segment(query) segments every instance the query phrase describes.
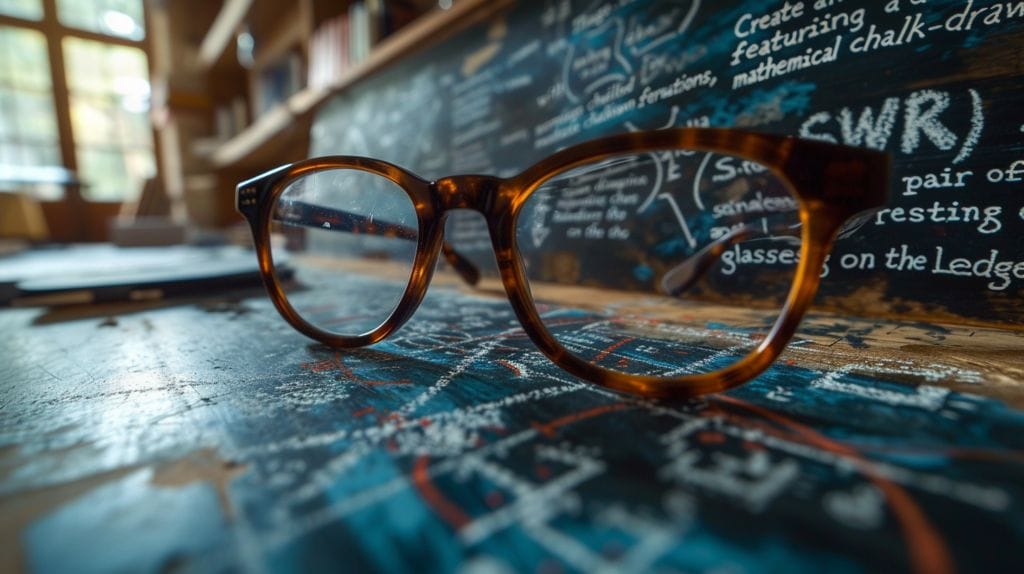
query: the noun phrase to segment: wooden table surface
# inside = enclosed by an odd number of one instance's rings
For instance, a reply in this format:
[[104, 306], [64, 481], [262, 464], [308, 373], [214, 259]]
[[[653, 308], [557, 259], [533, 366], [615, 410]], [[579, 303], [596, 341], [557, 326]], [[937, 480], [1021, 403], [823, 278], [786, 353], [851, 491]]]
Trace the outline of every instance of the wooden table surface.
[[522, 334], [506, 301], [457, 290], [435, 289], [410, 323], [394, 338], [371, 348], [341, 353], [304, 339], [280, 319], [260, 290], [163, 304], [0, 310], [0, 571], [318, 570], [508, 572], [642, 571], [1024, 571], [1024, 342], [1022, 332], [813, 316], [775, 367], [747, 386], [697, 401], [658, 403], [609, 393], [575, 379], [550, 364]]

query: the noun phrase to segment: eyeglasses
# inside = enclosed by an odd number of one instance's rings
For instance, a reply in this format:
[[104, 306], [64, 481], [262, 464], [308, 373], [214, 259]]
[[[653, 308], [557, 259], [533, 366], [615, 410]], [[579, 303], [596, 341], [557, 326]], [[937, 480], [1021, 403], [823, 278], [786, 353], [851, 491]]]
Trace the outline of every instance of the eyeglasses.
[[[526, 334], [547, 357], [571, 374], [609, 388], [650, 397], [685, 397], [724, 390], [746, 382], [767, 368], [785, 347], [813, 298], [834, 238], [866, 211], [882, 206], [886, 198], [890, 160], [883, 153], [794, 138], [724, 129], [685, 128], [614, 135], [561, 150], [510, 179], [467, 174], [428, 181], [387, 162], [360, 157], [320, 157], [283, 166], [237, 185], [236, 206], [252, 227], [260, 268], [273, 303], [285, 320], [303, 334], [332, 347], [349, 348], [378, 343], [406, 322], [423, 299], [433, 277], [453, 277], [474, 286], [489, 268], [496, 271]], [[280, 280], [286, 264], [299, 287], [286, 291]], [[466, 217], [459, 210], [477, 211], [484, 217]], [[490, 244], [496, 260], [480, 250]]]

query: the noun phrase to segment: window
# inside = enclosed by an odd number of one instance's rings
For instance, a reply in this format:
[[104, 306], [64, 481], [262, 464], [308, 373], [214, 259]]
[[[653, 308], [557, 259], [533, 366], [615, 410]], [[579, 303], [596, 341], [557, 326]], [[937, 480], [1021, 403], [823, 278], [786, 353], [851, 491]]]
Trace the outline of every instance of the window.
[[145, 37], [142, 1], [138, 0], [58, 0], [57, 4], [60, 22], [66, 26], [132, 40], [141, 40]]
[[[45, 37], [38, 31], [0, 25], [0, 114], [4, 119], [0, 124], [0, 165], [30, 169], [61, 165], [60, 143], [55, 115], [52, 85]], [[47, 198], [59, 197], [61, 191], [59, 187], [39, 187], [39, 192]]]
[[[0, 0], [0, 113], [6, 120], [0, 123], [0, 169], [8, 173], [37, 173], [41, 170], [66, 167], [75, 171], [83, 184], [79, 195], [86, 200], [115, 202], [136, 199], [145, 181], [156, 173], [152, 127], [149, 121], [150, 93], [148, 56], [143, 42], [145, 35], [143, 0]], [[60, 199], [64, 190], [53, 185], [35, 190], [45, 199]]]
[[0, 0], [0, 14], [5, 14], [14, 17], [35, 20], [40, 20], [43, 16], [43, 10], [41, 0]]
[[154, 173], [152, 138], [148, 117], [150, 90], [145, 52], [137, 48], [115, 45], [68, 36], [63, 43], [72, 125], [79, 176], [90, 184], [82, 191], [85, 198], [101, 200], [116, 200], [136, 194], [145, 180]]

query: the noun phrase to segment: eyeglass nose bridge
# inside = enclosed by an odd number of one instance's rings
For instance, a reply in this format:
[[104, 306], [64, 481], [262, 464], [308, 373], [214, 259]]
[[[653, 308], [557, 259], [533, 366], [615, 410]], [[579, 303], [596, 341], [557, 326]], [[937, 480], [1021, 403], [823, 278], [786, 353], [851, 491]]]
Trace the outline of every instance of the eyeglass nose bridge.
[[435, 194], [442, 212], [457, 209], [468, 209], [480, 212], [489, 218], [498, 206], [502, 184], [502, 179], [493, 176], [475, 175], [445, 177], [433, 183]]

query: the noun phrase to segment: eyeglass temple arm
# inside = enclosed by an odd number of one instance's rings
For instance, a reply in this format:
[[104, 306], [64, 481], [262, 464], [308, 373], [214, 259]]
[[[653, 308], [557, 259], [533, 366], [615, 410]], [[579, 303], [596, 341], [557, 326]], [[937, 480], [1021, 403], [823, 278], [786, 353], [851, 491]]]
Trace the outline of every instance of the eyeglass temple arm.
[[800, 238], [799, 228], [786, 225], [780, 225], [770, 228], [767, 232], [760, 228], [750, 225], [744, 225], [723, 236], [706, 246], [666, 272], [661, 281], [661, 289], [668, 295], [677, 296], [688, 290], [712, 268], [726, 251], [736, 244], [752, 239], [764, 237], [793, 236]]
[[[414, 241], [418, 241], [418, 233], [413, 229], [403, 225], [373, 219], [369, 217], [351, 212], [313, 205], [303, 202], [294, 201], [289, 203], [287, 217], [275, 217], [280, 221], [286, 221], [293, 224], [356, 234], [364, 233], [371, 235], [396, 238]], [[479, 282], [480, 272], [476, 265], [461, 254], [446, 241], [442, 245], [442, 253], [446, 260], [467, 284], [474, 286]]]
[[[661, 287], [664, 293], [676, 296], [688, 290], [713, 267], [725, 251], [738, 243], [752, 239], [786, 236], [801, 238], [800, 225], [776, 225], [766, 230], [748, 224], [734, 230], [708, 245], [668, 271], [662, 278]], [[843, 239], [854, 234], [869, 221], [882, 208], [881, 206], [865, 210], [847, 219], [837, 232], [836, 239]]]

